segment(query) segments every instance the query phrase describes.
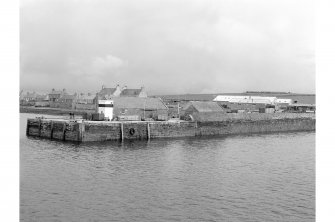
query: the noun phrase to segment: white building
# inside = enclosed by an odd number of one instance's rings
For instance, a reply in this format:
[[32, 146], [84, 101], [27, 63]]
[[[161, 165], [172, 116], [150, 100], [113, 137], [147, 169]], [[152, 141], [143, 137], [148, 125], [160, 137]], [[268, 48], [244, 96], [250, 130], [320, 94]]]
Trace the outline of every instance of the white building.
[[113, 100], [98, 100], [98, 113], [103, 113], [105, 117], [106, 118], [111, 119], [109, 120], [113, 119], [113, 110], [114, 104]]
[[276, 104], [277, 97], [271, 97], [253, 96], [241, 96], [223, 95], [219, 95], [212, 101], [219, 102], [223, 102], [238, 103], [242, 103], [261, 104], [272, 104], [272, 105]]
[[291, 99], [285, 99], [277, 98], [276, 103], [277, 104], [289, 104], [287, 105], [292, 104], [293, 104], [293, 100]]

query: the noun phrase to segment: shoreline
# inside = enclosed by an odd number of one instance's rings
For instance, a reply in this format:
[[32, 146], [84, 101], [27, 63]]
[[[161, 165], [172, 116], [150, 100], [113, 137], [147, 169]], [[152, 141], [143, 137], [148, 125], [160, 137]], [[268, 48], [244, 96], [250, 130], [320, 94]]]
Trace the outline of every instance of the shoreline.
[[62, 116], [67, 115], [69, 115], [69, 113], [74, 113], [74, 115], [81, 115], [81, 116], [87, 113], [92, 113], [95, 111], [89, 110], [74, 110], [64, 109], [45, 107], [38, 107], [20, 106], [19, 113], [28, 113], [37, 114], [56, 115]]

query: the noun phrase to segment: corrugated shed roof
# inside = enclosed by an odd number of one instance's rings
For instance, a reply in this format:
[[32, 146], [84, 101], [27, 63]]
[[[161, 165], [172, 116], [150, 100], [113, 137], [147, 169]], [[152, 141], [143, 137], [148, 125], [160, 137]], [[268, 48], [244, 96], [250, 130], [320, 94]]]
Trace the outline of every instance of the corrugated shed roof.
[[216, 102], [206, 101], [190, 101], [188, 105], [186, 105], [184, 109], [185, 111], [188, 107], [192, 106], [199, 112], [222, 112], [223, 110]]
[[125, 89], [121, 92], [120, 96], [137, 96], [141, 93], [141, 89]]
[[167, 107], [160, 98], [149, 98], [131, 97], [117, 97], [113, 98], [114, 103], [114, 107], [119, 108], [125, 108], [129, 109], [133, 108], [142, 109], [168, 109]]

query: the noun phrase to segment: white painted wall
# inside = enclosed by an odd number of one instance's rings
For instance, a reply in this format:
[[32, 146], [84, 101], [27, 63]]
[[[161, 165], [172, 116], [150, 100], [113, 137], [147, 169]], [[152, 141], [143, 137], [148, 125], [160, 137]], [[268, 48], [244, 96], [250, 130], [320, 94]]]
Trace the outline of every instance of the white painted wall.
[[113, 119], [113, 108], [114, 104], [113, 100], [98, 100], [98, 113], [104, 113], [105, 117], [111, 119], [109, 120]]
[[292, 104], [293, 102], [293, 100], [291, 99], [282, 99], [278, 98], [276, 101], [276, 103], [281, 103]]

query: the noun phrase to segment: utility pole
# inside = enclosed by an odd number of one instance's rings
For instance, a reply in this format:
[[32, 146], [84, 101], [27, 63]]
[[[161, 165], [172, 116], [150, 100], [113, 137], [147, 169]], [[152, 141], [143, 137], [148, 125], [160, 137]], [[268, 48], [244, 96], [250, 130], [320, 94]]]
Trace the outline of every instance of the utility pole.
[[180, 119], [180, 115], [179, 106], [179, 102], [177, 103], [178, 115], [179, 120]]
[[146, 102], [144, 98], [144, 111], [143, 109], [144, 113], [144, 120], [145, 118], [145, 104]]

